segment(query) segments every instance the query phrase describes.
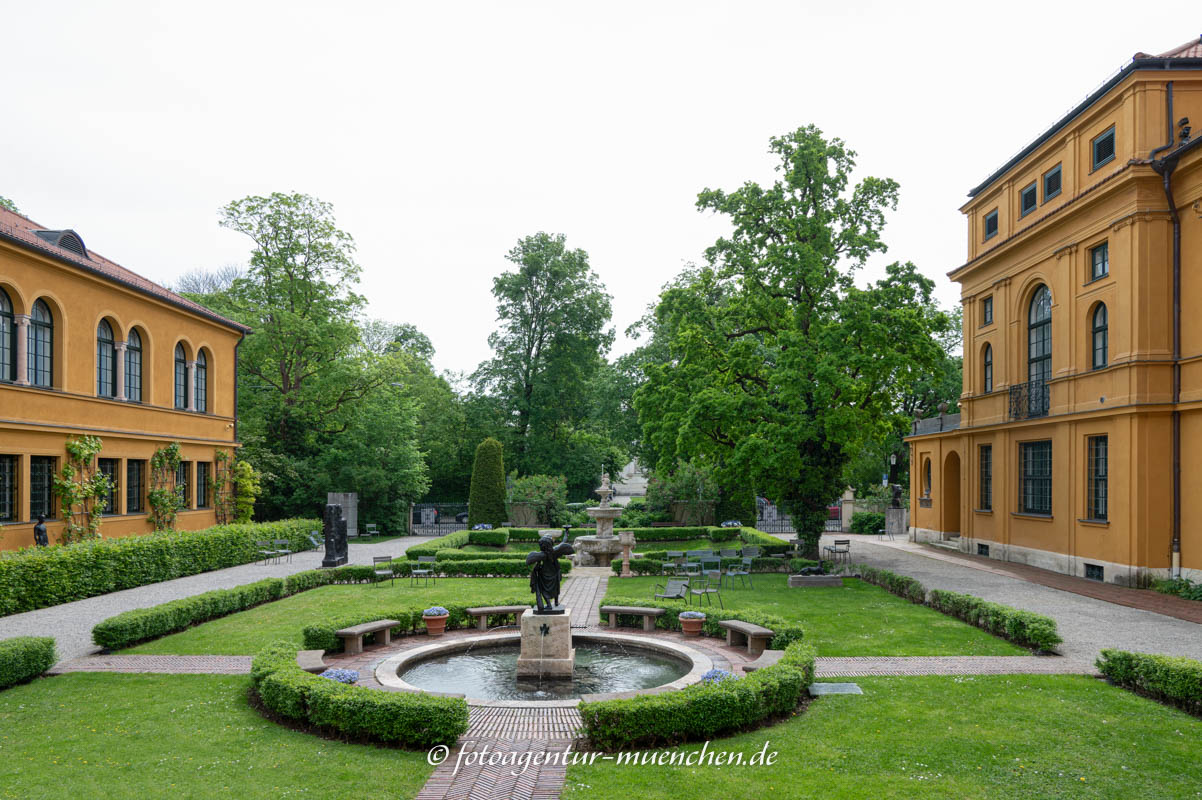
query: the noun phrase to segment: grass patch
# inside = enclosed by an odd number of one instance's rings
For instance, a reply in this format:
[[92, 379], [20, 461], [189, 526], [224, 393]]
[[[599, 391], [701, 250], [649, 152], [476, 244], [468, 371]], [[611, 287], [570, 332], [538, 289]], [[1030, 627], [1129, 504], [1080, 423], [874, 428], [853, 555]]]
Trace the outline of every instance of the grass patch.
[[[855, 678], [865, 695], [817, 698], [804, 713], [780, 725], [709, 743], [709, 751], [743, 752], [745, 761], [764, 747], [779, 754], [773, 766], [620, 766], [604, 762], [569, 767], [564, 797], [624, 800], [635, 797], [669, 797], [675, 800], [794, 798], [1027, 798], [1194, 798], [1202, 785], [1202, 722], [1084, 676], [975, 676], [957, 677]], [[673, 749], [686, 754], [701, 749], [692, 745]]]
[[336, 742], [288, 729], [263, 718], [248, 705], [249, 676], [84, 674], [77, 673], [41, 680], [0, 693], [0, 798], [115, 798], [119, 799], [244, 797], [253, 798], [362, 796], [412, 799], [432, 771], [423, 753]]
[[[828, 587], [788, 588], [786, 574], [758, 574], [753, 576], [754, 587], [723, 588], [721, 594], [725, 609], [756, 610], [800, 623], [805, 630], [805, 641], [813, 645], [820, 656], [1023, 655], [1029, 651], [926, 607], [915, 605], [860, 580], [845, 578], [843, 588]], [[622, 604], [622, 598], [651, 599], [655, 583], [663, 584], [667, 578], [637, 577], [626, 579], [611, 579], [603, 604]], [[682, 605], [681, 601], [661, 601]]]
[[409, 587], [409, 578], [397, 578], [394, 583], [335, 585], [318, 588], [193, 627], [187, 630], [123, 650], [127, 653], [192, 655], [197, 654], [252, 655], [274, 641], [286, 641], [301, 648], [303, 626], [327, 620], [331, 614], [350, 615], [383, 607], [423, 605], [427, 607], [454, 600], [461, 603], [487, 605], [495, 598], [518, 595], [528, 591], [529, 581], [524, 578], [473, 578], [439, 579], [428, 587]]

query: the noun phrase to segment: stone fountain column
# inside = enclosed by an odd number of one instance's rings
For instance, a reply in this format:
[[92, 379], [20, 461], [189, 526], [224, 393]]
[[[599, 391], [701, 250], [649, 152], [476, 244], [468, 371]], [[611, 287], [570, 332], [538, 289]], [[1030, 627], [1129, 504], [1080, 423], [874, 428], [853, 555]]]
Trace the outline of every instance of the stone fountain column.
[[620, 541], [614, 537], [613, 521], [622, 514], [622, 508], [609, 506], [613, 494], [608, 474], [604, 474], [601, 487], [596, 492], [601, 498], [600, 507], [586, 509], [586, 514], [594, 519], [596, 526], [596, 535], [579, 537], [573, 542], [579, 557], [579, 566], [609, 566], [621, 549]]

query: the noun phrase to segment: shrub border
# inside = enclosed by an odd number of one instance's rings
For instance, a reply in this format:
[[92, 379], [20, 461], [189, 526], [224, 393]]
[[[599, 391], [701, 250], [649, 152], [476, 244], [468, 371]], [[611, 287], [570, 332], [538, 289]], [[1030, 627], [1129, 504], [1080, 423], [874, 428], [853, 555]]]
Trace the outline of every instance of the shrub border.
[[1112, 683], [1133, 692], [1178, 708], [1195, 716], [1202, 717], [1202, 661], [1182, 657], [1126, 651], [1114, 649], [1103, 649], [1094, 665]]
[[43, 673], [55, 664], [57, 660], [55, 641], [52, 637], [43, 637], [21, 636], [0, 641], [0, 691], [32, 679]]

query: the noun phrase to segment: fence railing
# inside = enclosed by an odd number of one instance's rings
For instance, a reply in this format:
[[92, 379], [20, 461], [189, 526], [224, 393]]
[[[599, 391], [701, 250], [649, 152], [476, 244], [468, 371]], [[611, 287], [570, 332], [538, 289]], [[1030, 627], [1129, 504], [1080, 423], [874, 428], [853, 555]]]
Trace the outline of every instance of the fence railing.
[[1026, 383], [1011, 385], [1009, 389], [1009, 402], [1010, 418], [1016, 420], [1042, 417], [1047, 415], [1049, 410], [1049, 389], [1045, 380], [1034, 380]]

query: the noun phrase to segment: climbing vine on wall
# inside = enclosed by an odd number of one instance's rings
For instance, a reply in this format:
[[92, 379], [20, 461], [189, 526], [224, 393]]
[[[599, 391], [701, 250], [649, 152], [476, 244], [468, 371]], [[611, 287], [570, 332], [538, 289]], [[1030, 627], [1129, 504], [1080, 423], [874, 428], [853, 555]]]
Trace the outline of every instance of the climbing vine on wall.
[[67, 457], [61, 471], [54, 479], [54, 486], [66, 524], [60, 536], [63, 544], [99, 538], [100, 519], [111, 485], [108, 477], [98, 470], [96, 457], [102, 448], [101, 438], [94, 436], [84, 436], [67, 440], [65, 447]]
[[157, 448], [150, 461], [151, 477], [151, 487], [148, 494], [151, 521], [155, 531], [163, 531], [174, 530], [178, 510], [182, 507], [182, 500], [176, 486], [176, 477], [181, 460], [180, 447], [176, 441]]
[[224, 449], [217, 449], [214, 454], [215, 466], [210, 483], [211, 493], [217, 524], [227, 524], [235, 521], [236, 511], [236, 499], [234, 473], [236, 462], [230, 452]]
[[260, 492], [260, 474], [249, 462], [240, 459], [235, 462], [233, 472], [236, 489], [235, 508], [235, 522], [242, 523], [250, 522], [253, 514], [255, 502]]

